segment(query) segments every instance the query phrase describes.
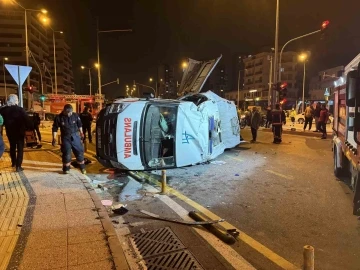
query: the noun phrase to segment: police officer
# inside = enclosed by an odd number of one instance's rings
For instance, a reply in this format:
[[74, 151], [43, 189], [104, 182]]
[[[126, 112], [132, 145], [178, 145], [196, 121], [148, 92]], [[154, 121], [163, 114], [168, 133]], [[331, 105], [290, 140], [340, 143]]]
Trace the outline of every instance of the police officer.
[[83, 111], [80, 115], [80, 117], [82, 124], [84, 135], [84, 141], [86, 138], [86, 133], [88, 133], [89, 141], [91, 144], [92, 142], [91, 127], [92, 119], [93, 121], [92, 115], [88, 112], [88, 108], [86, 106]]
[[285, 125], [286, 123], [286, 117], [284, 111], [280, 108], [280, 104], [276, 104], [274, 110], [272, 110], [272, 127], [274, 138], [273, 143], [278, 144], [280, 144], [282, 141], [282, 125]]
[[76, 113], [73, 113], [73, 109], [70, 104], [66, 104], [63, 110], [60, 114], [55, 117], [52, 130], [53, 136], [52, 145], [55, 146], [56, 144], [56, 137], [59, 127], [61, 131], [61, 140], [62, 142], [61, 147], [63, 167], [63, 172], [66, 174], [70, 173], [71, 155], [72, 150], [80, 167], [82, 173], [86, 174], [85, 166], [84, 161], [84, 149], [81, 140], [83, 137], [82, 123], [79, 117]]

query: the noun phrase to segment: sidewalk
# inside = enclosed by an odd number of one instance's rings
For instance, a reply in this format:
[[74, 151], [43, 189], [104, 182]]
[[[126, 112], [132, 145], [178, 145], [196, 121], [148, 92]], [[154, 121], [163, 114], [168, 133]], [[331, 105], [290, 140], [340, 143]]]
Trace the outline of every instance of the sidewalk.
[[[283, 134], [297, 135], [302, 136], [312, 137], [316, 137], [320, 138], [322, 134], [323, 133], [317, 132], [312, 132], [316, 129], [313, 128], [312, 130], [303, 130], [303, 125], [297, 124], [295, 124], [295, 127], [294, 127], [289, 124], [283, 126]], [[331, 138], [332, 134], [332, 127], [331, 125], [327, 125], [327, 137], [330, 138]], [[261, 130], [265, 132], [272, 132], [272, 129], [270, 128], [262, 128], [258, 129]], [[295, 128], [295, 130], [290, 130], [293, 128]]]
[[112, 269], [129, 269], [115, 231], [104, 208], [86, 179], [79, 171], [73, 169], [69, 175], [63, 175], [61, 171], [61, 161], [59, 157], [48, 151], [31, 151], [24, 154], [23, 172], [16, 174], [11, 166], [9, 155], [5, 153], [0, 164], [0, 270], [11, 269]]

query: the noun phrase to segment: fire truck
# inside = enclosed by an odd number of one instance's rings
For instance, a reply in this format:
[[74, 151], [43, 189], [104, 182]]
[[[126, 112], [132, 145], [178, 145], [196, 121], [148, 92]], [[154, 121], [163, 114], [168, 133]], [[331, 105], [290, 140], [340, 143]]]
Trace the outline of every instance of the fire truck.
[[[335, 82], [334, 99], [333, 143], [334, 175], [340, 179], [347, 179], [351, 188], [354, 192], [353, 205], [353, 215], [360, 215], [360, 65], [359, 63], [356, 70], [353, 63], [351, 68], [347, 69], [345, 67], [346, 81], [342, 78]], [[360, 53], [358, 59], [360, 62]]]
[[[46, 94], [48, 95], [43, 95], [44, 99], [43, 109], [47, 112], [55, 114], [59, 114], [62, 110], [65, 104], [72, 104], [74, 111], [79, 113], [82, 112], [85, 107], [89, 107], [89, 111], [93, 116], [95, 120], [98, 113], [102, 106], [104, 99], [97, 95], [93, 96], [89, 95], [64, 94]], [[41, 107], [40, 101], [38, 105]]]

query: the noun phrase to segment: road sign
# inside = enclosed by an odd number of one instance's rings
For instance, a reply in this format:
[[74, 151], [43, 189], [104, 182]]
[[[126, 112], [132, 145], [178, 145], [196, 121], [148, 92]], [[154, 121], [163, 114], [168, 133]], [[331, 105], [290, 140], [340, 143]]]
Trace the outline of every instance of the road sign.
[[23, 106], [22, 87], [22, 86], [24, 82], [28, 76], [32, 69], [32, 67], [28, 66], [22, 66], [7, 64], [5, 64], [6, 69], [7, 69], [17, 84], [19, 89], [18, 92], [19, 100], [19, 104], [22, 108]]
[[6, 69], [7, 69], [15, 81], [19, 86], [23, 86], [22, 85], [28, 76], [32, 69], [32, 67], [28, 66], [21, 66], [15, 65], [5, 64]]
[[324, 94], [324, 96], [330, 96], [329, 90], [327, 87]]

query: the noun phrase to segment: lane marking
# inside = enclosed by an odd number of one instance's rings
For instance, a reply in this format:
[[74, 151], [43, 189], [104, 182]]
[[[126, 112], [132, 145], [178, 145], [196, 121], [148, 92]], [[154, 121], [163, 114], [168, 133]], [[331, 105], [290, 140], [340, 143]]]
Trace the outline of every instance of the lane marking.
[[[216, 236], [200, 227], [193, 226], [192, 228], [220, 254], [228, 263], [236, 269], [249, 270], [255, 270], [255, 268], [248, 262], [238, 253], [229, 245], [226, 244], [219, 240]], [[158, 198], [171, 209], [180, 217], [184, 220], [189, 221], [195, 221], [188, 216], [189, 212], [184, 208], [168, 196], [166, 195], [159, 195]], [[152, 186], [147, 186], [146, 190], [150, 192], [157, 193], [160, 191]]]
[[[284, 269], [291, 270], [299, 270], [300, 268], [296, 266], [271, 250], [254, 239], [242, 231], [226, 221], [220, 225], [226, 230], [231, 229], [235, 229], [240, 232], [239, 236], [237, 238], [245, 243], [249, 246], [280, 267]], [[221, 218], [198, 203], [192, 200], [184, 195], [178, 191], [168, 186], [167, 191], [174, 195], [186, 203], [202, 213], [211, 219], [216, 220]], [[158, 186], [161, 186], [161, 183], [152, 177], [150, 176], [149, 181]]]
[[270, 170], [266, 170], [266, 172], [268, 172], [283, 178], [291, 180], [294, 180], [294, 177], [290, 175], [286, 175]]

